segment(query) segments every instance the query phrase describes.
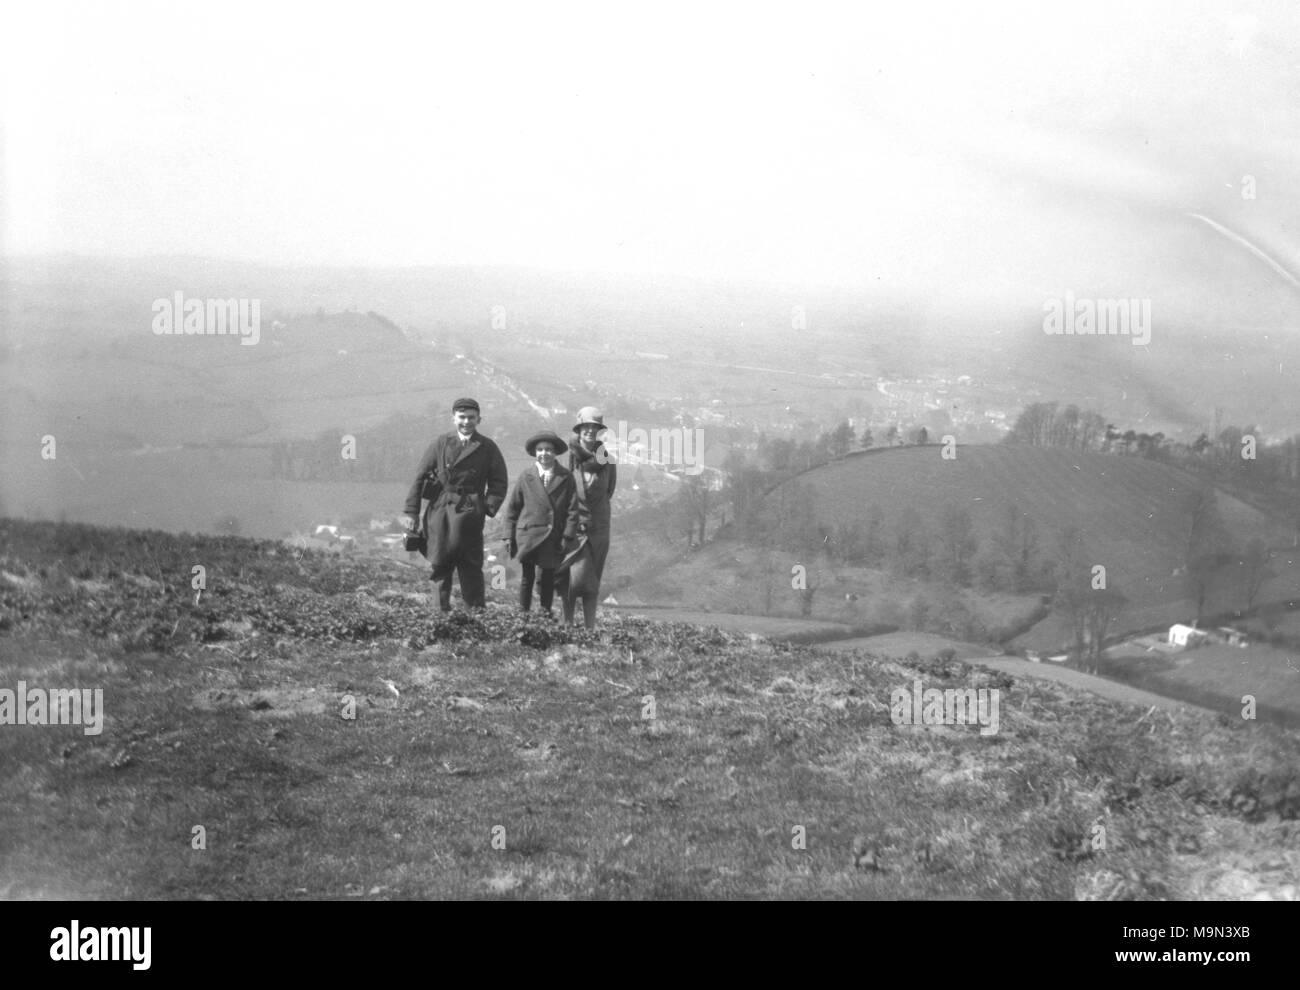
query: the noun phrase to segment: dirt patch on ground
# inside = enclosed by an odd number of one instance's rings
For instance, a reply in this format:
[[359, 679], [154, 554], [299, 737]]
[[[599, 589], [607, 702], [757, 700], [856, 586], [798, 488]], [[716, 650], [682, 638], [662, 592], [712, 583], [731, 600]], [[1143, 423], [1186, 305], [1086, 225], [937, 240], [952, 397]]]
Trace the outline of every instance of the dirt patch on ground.
[[268, 718], [291, 718], [306, 715], [319, 715], [342, 705], [341, 696], [315, 688], [288, 687], [254, 690], [223, 687], [202, 689], [193, 698], [193, 707], [202, 711], [222, 712], [245, 710], [255, 717]]

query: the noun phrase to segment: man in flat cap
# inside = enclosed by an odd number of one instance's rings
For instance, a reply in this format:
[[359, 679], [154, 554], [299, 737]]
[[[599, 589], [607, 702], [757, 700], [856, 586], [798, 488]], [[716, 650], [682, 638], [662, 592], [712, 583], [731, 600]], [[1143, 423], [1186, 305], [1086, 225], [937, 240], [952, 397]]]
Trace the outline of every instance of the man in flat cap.
[[428, 547], [423, 552], [432, 565], [431, 579], [438, 583], [440, 610], [450, 611], [453, 573], [458, 574], [462, 596], [469, 607], [480, 608], [485, 605], [483, 528], [485, 518], [494, 517], [509, 490], [507, 468], [500, 450], [492, 440], [476, 431], [481, 418], [479, 404], [471, 398], [460, 398], [453, 405], [453, 431], [438, 437], [425, 451], [405, 503], [403, 523], [409, 532], [423, 532]]

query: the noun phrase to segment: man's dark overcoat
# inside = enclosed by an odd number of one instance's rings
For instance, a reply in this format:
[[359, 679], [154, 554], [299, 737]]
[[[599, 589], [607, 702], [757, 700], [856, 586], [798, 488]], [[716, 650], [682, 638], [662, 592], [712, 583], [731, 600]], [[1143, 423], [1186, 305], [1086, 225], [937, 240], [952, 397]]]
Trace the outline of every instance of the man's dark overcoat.
[[456, 565], [481, 568], [483, 564], [483, 527], [485, 517], [493, 517], [505, 499], [508, 488], [508, 475], [505, 461], [498, 447], [491, 439], [476, 432], [462, 446], [457, 431], [452, 431], [437, 438], [427, 449], [420, 462], [416, 478], [408, 492], [404, 513], [418, 520], [426, 479], [433, 479], [435, 485], [422, 522], [427, 540], [425, 555], [437, 572]]

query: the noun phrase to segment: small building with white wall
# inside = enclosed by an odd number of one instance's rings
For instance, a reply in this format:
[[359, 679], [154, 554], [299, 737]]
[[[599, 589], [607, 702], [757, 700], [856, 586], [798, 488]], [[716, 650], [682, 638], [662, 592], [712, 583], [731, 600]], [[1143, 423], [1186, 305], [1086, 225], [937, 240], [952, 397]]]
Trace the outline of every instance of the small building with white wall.
[[1167, 641], [1169, 645], [1181, 648], [1189, 648], [1201, 644], [1207, 640], [1208, 636], [1204, 631], [1192, 626], [1180, 624], [1175, 624], [1170, 627]]

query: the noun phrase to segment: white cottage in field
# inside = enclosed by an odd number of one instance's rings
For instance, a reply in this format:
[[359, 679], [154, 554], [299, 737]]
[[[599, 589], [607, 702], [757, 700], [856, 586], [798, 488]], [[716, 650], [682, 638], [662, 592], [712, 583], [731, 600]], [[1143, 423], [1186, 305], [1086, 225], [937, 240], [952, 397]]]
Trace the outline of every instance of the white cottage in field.
[[1167, 641], [1169, 645], [1181, 648], [1190, 648], [1204, 642], [1208, 639], [1207, 633], [1195, 627], [1181, 624], [1175, 624], [1170, 627]]

